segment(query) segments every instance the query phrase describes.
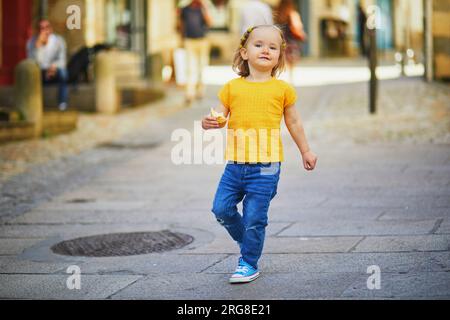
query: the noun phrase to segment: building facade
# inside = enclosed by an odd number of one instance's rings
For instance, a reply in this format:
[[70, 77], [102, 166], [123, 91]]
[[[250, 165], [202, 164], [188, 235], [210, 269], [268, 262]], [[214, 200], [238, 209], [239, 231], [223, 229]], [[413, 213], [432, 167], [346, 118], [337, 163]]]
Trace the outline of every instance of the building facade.
[[[25, 44], [34, 31], [34, 26], [41, 16], [48, 18], [54, 27], [55, 32], [63, 36], [67, 43], [69, 57], [84, 46], [91, 46], [102, 43], [112, 44], [119, 49], [133, 52], [140, 57], [142, 74], [147, 74], [156, 60], [161, 65], [173, 65], [173, 51], [182, 45], [182, 40], [176, 29], [176, 11], [180, 0], [18, 0], [14, 1], [0, 0], [0, 84], [11, 84], [13, 80], [13, 71], [16, 64], [25, 57]], [[383, 53], [391, 53], [412, 49], [418, 62], [424, 61], [425, 43], [424, 25], [430, 20], [432, 50], [426, 50], [432, 55], [433, 71], [440, 77], [445, 76], [449, 61], [450, 0], [295, 0], [310, 39], [303, 46], [303, 55], [311, 57], [356, 57], [361, 54], [361, 33], [362, 25], [358, 13], [358, 6], [365, 8], [375, 5], [379, 13], [379, 29], [377, 35], [378, 50]], [[212, 45], [211, 54], [216, 62], [229, 64], [240, 37], [240, 11], [247, 0], [206, 0], [214, 22], [208, 36]], [[66, 24], [69, 14], [67, 8], [76, 5], [80, 10], [80, 29], [69, 29]], [[273, 9], [278, 6], [279, 0], [265, 0]], [[432, 8], [428, 14], [424, 10], [426, 2]]]
[[[26, 58], [26, 42], [36, 31], [36, 23], [42, 18], [48, 19], [52, 24], [54, 32], [64, 37], [67, 44], [67, 50], [69, 58], [84, 46], [92, 46], [96, 44], [110, 44], [120, 50], [130, 51], [140, 55], [143, 73], [146, 73], [149, 57], [156, 55], [162, 55], [167, 62], [170, 58], [170, 51], [180, 45], [178, 36], [176, 32], [176, 0], [166, 0], [20, 0], [14, 1], [0, 0], [0, 41], [2, 49], [0, 53], [0, 85], [11, 85], [13, 81], [13, 71], [18, 62]], [[73, 6], [79, 7], [80, 17], [80, 28], [70, 29], [67, 25], [67, 21], [74, 13], [67, 9]]]
[[426, 17], [428, 21], [427, 25], [429, 26], [429, 34], [427, 44], [427, 50], [429, 57], [429, 69], [427, 73], [429, 73], [429, 79], [435, 78], [440, 79], [450, 79], [450, 0], [425, 0], [426, 8], [428, 8]]

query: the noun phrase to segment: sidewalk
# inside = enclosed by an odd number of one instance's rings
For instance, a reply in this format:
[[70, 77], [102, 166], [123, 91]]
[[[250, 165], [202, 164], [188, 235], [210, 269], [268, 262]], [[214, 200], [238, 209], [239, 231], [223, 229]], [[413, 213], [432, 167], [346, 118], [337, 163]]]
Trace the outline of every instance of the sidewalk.
[[184, 103], [182, 95], [179, 91], [173, 88], [167, 88], [167, 97], [162, 100], [132, 109], [124, 110], [117, 114], [111, 115], [84, 113], [80, 113], [77, 129], [67, 134], [54, 136], [47, 138], [14, 142], [6, 144], [0, 144], [0, 183], [13, 176], [24, 172], [32, 166], [46, 163], [49, 161], [62, 157], [75, 155], [85, 150], [89, 150], [99, 144], [106, 143], [144, 127], [151, 127], [156, 119], [167, 116], [184, 108]]
[[[194, 123], [216, 103], [215, 97], [218, 87], [210, 86], [204, 102], [157, 122], [158, 132], [164, 136], [164, 144], [136, 144], [136, 134], [123, 137], [114, 144], [88, 149], [77, 155], [45, 164], [4, 183], [1, 198], [11, 183], [19, 190], [30, 176], [59, 182], [60, 188], [24, 214], [10, 211], [0, 226], [0, 298], [69, 299], [279, 299], [328, 298], [336, 299], [369, 298], [395, 299], [412, 298], [450, 298], [450, 89], [443, 85], [429, 85], [416, 78], [381, 82], [378, 116], [367, 116], [367, 85], [363, 83], [300, 88], [298, 107], [304, 120], [309, 143], [319, 156], [317, 171], [309, 173], [302, 169], [298, 153], [285, 128], [283, 134], [286, 161], [282, 166], [278, 195], [272, 203], [264, 253], [260, 263], [262, 277], [249, 285], [231, 286], [227, 281], [238, 259], [237, 249], [209, 210], [224, 165], [174, 165], [170, 160], [173, 143], [169, 135], [177, 128], [194, 129]], [[191, 235], [195, 240], [182, 249], [162, 253], [106, 258], [69, 257], [53, 254], [49, 248], [60, 241], [85, 236], [119, 232], [157, 231], [167, 229]], [[67, 267], [77, 265], [81, 270], [81, 290], [70, 290], [66, 287]], [[372, 266], [379, 266], [381, 285], [380, 290], [368, 290], [368, 268]], [[47, 184], [43, 183], [34, 192], [45, 192]]]

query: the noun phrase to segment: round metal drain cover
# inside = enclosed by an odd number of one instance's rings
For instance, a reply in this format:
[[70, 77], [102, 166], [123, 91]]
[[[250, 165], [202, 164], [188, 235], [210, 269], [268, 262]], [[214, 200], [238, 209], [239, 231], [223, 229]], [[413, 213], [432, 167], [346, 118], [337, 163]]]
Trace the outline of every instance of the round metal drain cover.
[[119, 233], [100, 235], [78, 238], [61, 242], [51, 247], [52, 251], [57, 254], [73, 256], [101, 257], [122, 256], [145, 254], [155, 252], [162, 252], [181, 248], [191, 243], [195, 239], [191, 236], [186, 234], [174, 232], [167, 230], [156, 232]]

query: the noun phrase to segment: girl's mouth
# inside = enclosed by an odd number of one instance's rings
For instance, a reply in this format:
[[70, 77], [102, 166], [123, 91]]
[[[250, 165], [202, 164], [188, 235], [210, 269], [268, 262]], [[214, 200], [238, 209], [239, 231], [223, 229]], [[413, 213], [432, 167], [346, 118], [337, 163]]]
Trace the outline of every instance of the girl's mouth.
[[261, 57], [259, 58], [265, 60], [269, 61], [271, 60], [267, 57]]

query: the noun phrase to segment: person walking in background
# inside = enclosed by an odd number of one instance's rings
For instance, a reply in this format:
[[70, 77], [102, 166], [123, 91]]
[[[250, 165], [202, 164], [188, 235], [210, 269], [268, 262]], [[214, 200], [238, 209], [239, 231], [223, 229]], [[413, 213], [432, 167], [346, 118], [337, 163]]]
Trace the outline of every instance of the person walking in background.
[[360, 0], [358, 4], [358, 36], [360, 47], [360, 54], [365, 57], [367, 56], [367, 46], [366, 29], [367, 17], [364, 6], [362, 1]]
[[258, 25], [269, 25], [273, 24], [273, 19], [272, 10], [270, 6], [266, 3], [261, 0], [250, 0], [244, 4], [241, 10], [241, 14], [240, 25], [241, 34], [244, 34], [246, 30], [250, 27]]
[[[229, 280], [230, 283], [243, 283], [253, 281], [259, 276], [258, 263], [262, 253], [265, 237], [265, 229], [268, 223], [268, 211], [270, 203], [277, 193], [277, 189], [283, 157], [283, 149], [280, 132], [280, 123], [283, 118], [288, 129], [299, 150], [304, 168], [309, 171], [314, 170], [318, 158], [311, 150], [307, 142], [301, 118], [295, 106], [297, 97], [294, 87], [276, 77], [283, 71], [285, 58], [285, 41], [282, 31], [274, 25], [263, 25], [249, 28], [241, 39], [240, 45], [235, 54], [233, 68], [240, 77], [230, 81], [223, 86], [218, 94], [220, 101], [218, 117], [214, 117], [216, 110], [202, 119], [202, 127], [206, 130], [224, 127], [228, 121], [226, 155], [227, 165], [218, 186], [213, 203], [212, 211], [217, 221], [224, 227], [239, 246], [241, 255], [236, 270]], [[243, 200], [243, 215], [238, 212], [237, 205]]]
[[304, 29], [300, 14], [297, 10], [293, 0], [281, 0], [275, 14], [275, 22], [280, 25], [284, 33], [287, 45], [286, 50], [286, 65], [288, 73], [289, 81], [292, 85], [294, 82], [294, 68], [300, 59], [301, 55], [301, 43], [307, 41], [307, 36]]
[[66, 65], [66, 45], [65, 41], [61, 36], [54, 34], [51, 24], [48, 20], [41, 20], [38, 24], [38, 33], [27, 41], [27, 57], [37, 62], [42, 72], [43, 84], [58, 83], [59, 87], [58, 94], [58, 108], [62, 111], [67, 109], [68, 95], [68, 90], [67, 83], [68, 77]]
[[182, 35], [186, 52], [187, 68], [186, 101], [189, 105], [195, 98], [202, 98], [204, 95], [204, 85], [202, 76], [203, 70], [209, 63], [209, 44], [206, 35], [207, 30], [212, 24], [212, 20], [209, 14], [206, 6], [202, 0], [194, 0], [190, 1], [181, 1], [178, 16], [179, 29]]

